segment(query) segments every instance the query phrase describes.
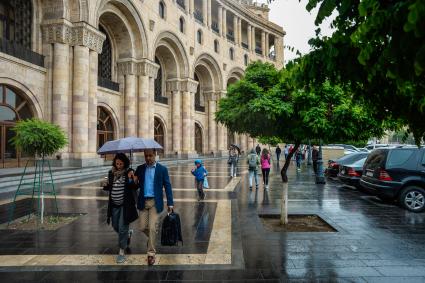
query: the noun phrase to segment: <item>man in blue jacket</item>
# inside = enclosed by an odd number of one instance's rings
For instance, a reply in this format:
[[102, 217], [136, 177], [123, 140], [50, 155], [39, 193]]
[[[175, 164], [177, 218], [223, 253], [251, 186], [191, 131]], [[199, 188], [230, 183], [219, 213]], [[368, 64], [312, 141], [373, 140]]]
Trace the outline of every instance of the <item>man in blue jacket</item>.
[[148, 247], [147, 252], [149, 265], [153, 265], [155, 262], [155, 253], [156, 255], [155, 245], [158, 223], [158, 218], [164, 207], [163, 196], [163, 189], [165, 188], [168, 210], [170, 212], [173, 208], [173, 193], [167, 168], [155, 161], [156, 152], [153, 150], [144, 150], [145, 164], [138, 166], [136, 170], [134, 178], [135, 182], [138, 182], [140, 190], [137, 204], [137, 208], [140, 210], [139, 216], [141, 223], [141, 228], [148, 238]]

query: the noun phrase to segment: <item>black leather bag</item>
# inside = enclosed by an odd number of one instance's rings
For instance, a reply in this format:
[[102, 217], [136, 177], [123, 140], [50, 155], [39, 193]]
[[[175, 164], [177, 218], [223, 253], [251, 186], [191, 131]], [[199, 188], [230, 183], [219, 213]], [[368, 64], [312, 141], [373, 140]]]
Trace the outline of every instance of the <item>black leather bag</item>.
[[181, 223], [179, 215], [173, 211], [171, 213], [167, 214], [167, 215], [164, 219], [162, 224], [161, 237], [161, 245], [166, 246], [173, 246], [178, 245], [178, 241], [183, 243], [181, 228]]

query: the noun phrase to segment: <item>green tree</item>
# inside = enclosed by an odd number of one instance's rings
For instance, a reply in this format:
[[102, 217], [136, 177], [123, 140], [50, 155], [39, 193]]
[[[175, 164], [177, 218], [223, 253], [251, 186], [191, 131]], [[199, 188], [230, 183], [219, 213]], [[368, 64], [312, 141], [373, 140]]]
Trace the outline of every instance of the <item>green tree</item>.
[[309, 140], [321, 140], [325, 142], [337, 142], [344, 140], [366, 139], [372, 136], [380, 136], [383, 132], [383, 124], [374, 118], [368, 108], [361, 104], [353, 101], [348, 87], [342, 87], [326, 81], [317, 86], [313, 85], [298, 86], [296, 79], [301, 68], [295, 63], [290, 69], [276, 70], [274, 66], [268, 63], [254, 62], [247, 67], [244, 78], [229, 87], [227, 97], [221, 99], [219, 103], [219, 109], [216, 113], [216, 120], [222, 123], [231, 131], [243, 133], [247, 133], [251, 136], [283, 140], [287, 143], [293, 143], [295, 150], [290, 153], [281, 171], [283, 187], [281, 222], [287, 224], [287, 194], [288, 184], [287, 170], [293, 153], [299, 148], [300, 144]]
[[421, 0], [384, 1], [374, 0], [310, 0], [306, 8], [310, 11], [316, 7], [320, 7], [315, 22], [317, 26], [333, 13], [337, 15], [331, 24], [335, 29], [331, 37], [321, 37], [319, 28], [316, 38], [310, 40], [313, 51], [297, 60], [303, 71], [298, 73], [298, 81], [307, 84], [322, 83], [328, 80], [334, 84], [345, 85], [349, 84], [354, 98], [364, 100], [372, 109], [376, 119], [399, 119], [400, 123], [408, 126], [408, 130], [414, 135], [417, 145], [425, 135], [425, 94], [425, 1]]

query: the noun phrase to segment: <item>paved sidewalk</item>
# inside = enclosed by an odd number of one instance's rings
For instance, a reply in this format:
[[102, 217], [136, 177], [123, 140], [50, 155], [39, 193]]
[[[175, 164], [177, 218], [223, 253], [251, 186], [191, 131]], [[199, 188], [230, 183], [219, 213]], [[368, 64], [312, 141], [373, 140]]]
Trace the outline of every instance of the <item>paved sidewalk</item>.
[[[279, 213], [282, 186], [276, 165], [272, 168], [270, 189], [266, 192], [261, 185], [258, 191], [250, 191], [247, 185], [247, 166], [241, 162], [239, 170], [241, 178], [229, 178], [226, 160], [207, 160], [206, 165], [210, 175], [209, 181], [211, 188], [207, 193], [207, 201], [198, 203], [190, 170], [191, 164], [170, 165], [169, 170], [176, 201], [176, 209], [182, 217], [184, 245], [177, 247], [158, 247], [159, 259], [155, 266], [149, 267], [145, 263], [146, 240], [134, 223], [135, 234], [128, 263], [117, 265], [114, 261], [117, 237], [110, 227], [105, 224], [106, 194], [99, 189], [99, 179], [62, 186], [59, 191], [59, 206], [62, 213], [84, 213], [82, 218], [56, 231], [29, 232], [0, 230], [0, 275], [3, 282], [117, 282], [132, 281], [155, 282], [189, 281], [196, 282], [369, 282], [425, 282], [425, 214], [416, 214], [405, 211], [397, 206], [381, 203], [377, 199], [359, 191], [343, 187], [331, 180], [325, 185], [316, 185], [310, 168], [304, 166], [301, 172], [296, 172], [292, 164], [289, 170], [289, 214], [318, 214], [339, 232], [315, 233], [289, 233], [269, 232], [264, 229], [258, 214]], [[5, 203], [0, 206], [1, 223], [9, 204]], [[23, 199], [19, 204], [22, 208], [28, 200]]]

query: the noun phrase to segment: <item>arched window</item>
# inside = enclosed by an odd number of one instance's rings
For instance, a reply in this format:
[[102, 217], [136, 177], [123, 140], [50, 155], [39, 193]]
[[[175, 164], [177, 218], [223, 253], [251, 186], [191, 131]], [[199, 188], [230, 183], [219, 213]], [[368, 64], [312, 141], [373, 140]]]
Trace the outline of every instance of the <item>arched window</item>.
[[16, 0], [12, 1], [0, 1], [0, 38], [13, 42], [22, 46], [28, 49], [31, 49], [31, 42], [32, 20], [32, 6], [31, 1], [25, 0]]
[[229, 51], [229, 56], [231, 60], [234, 60], [234, 52], [233, 48], [230, 48]]
[[25, 165], [24, 155], [18, 152], [16, 148], [12, 143], [12, 139], [15, 135], [15, 133], [12, 129], [19, 120], [29, 119], [34, 117], [29, 104], [25, 98], [17, 91], [13, 88], [5, 85], [0, 84], [0, 168], [11, 167], [15, 167]]
[[247, 66], [248, 64], [248, 56], [246, 53], [244, 56], [244, 65]]
[[104, 107], [97, 107], [97, 145], [99, 149], [106, 142], [114, 139], [114, 129], [112, 116], [107, 111]]
[[202, 129], [198, 123], [195, 123], [195, 150], [198, 154], [202, 154], [203, 152], [203, 144]]
[[165, 134], [164, 127], [160, 119], [156, 117], [154, 119], [154, 140], [162, 146], [163, 148], [162, 150], [158, 150], [158, 154], [162, 156], [165, 148]]
[[183, 33], [184, 33], [185, 27], [185, 22], [183, 17], [180, 17], [179, 22], [180, 32]]
[[202, 31], [199, 29], [197, 32], [197, 40], [199, 44], [202, 44]]
[[159, 3], [159, 13], [160, 17], [164, 19], [165, 17], [165, 5], [161, 0]]
[[106, 35], [106, 38], [103, 43], [102, 49], [102, 53], [98, 55], [98, 76], [105, 79], [111, 80], [112, 78], [112, 51], [111, 42], [107, 32], [106, 31], [102, 26], [99, 26], [99, 31], [100, 31]]
[[214, 51], [217, 53], [219, 53], [219, 44], [218, 40], [214, 40]]
[[162, 67], [161, 63], [157, 57], [155, 57], [155, 63], [159, 65], [160, 66], [158, 71], [157, 76], [154, 83], [154, 94], [156, 102], [162, 100], [160, 99], [163, 95], [162, 94], [162, 78], [163, 76], [162, 71]]

